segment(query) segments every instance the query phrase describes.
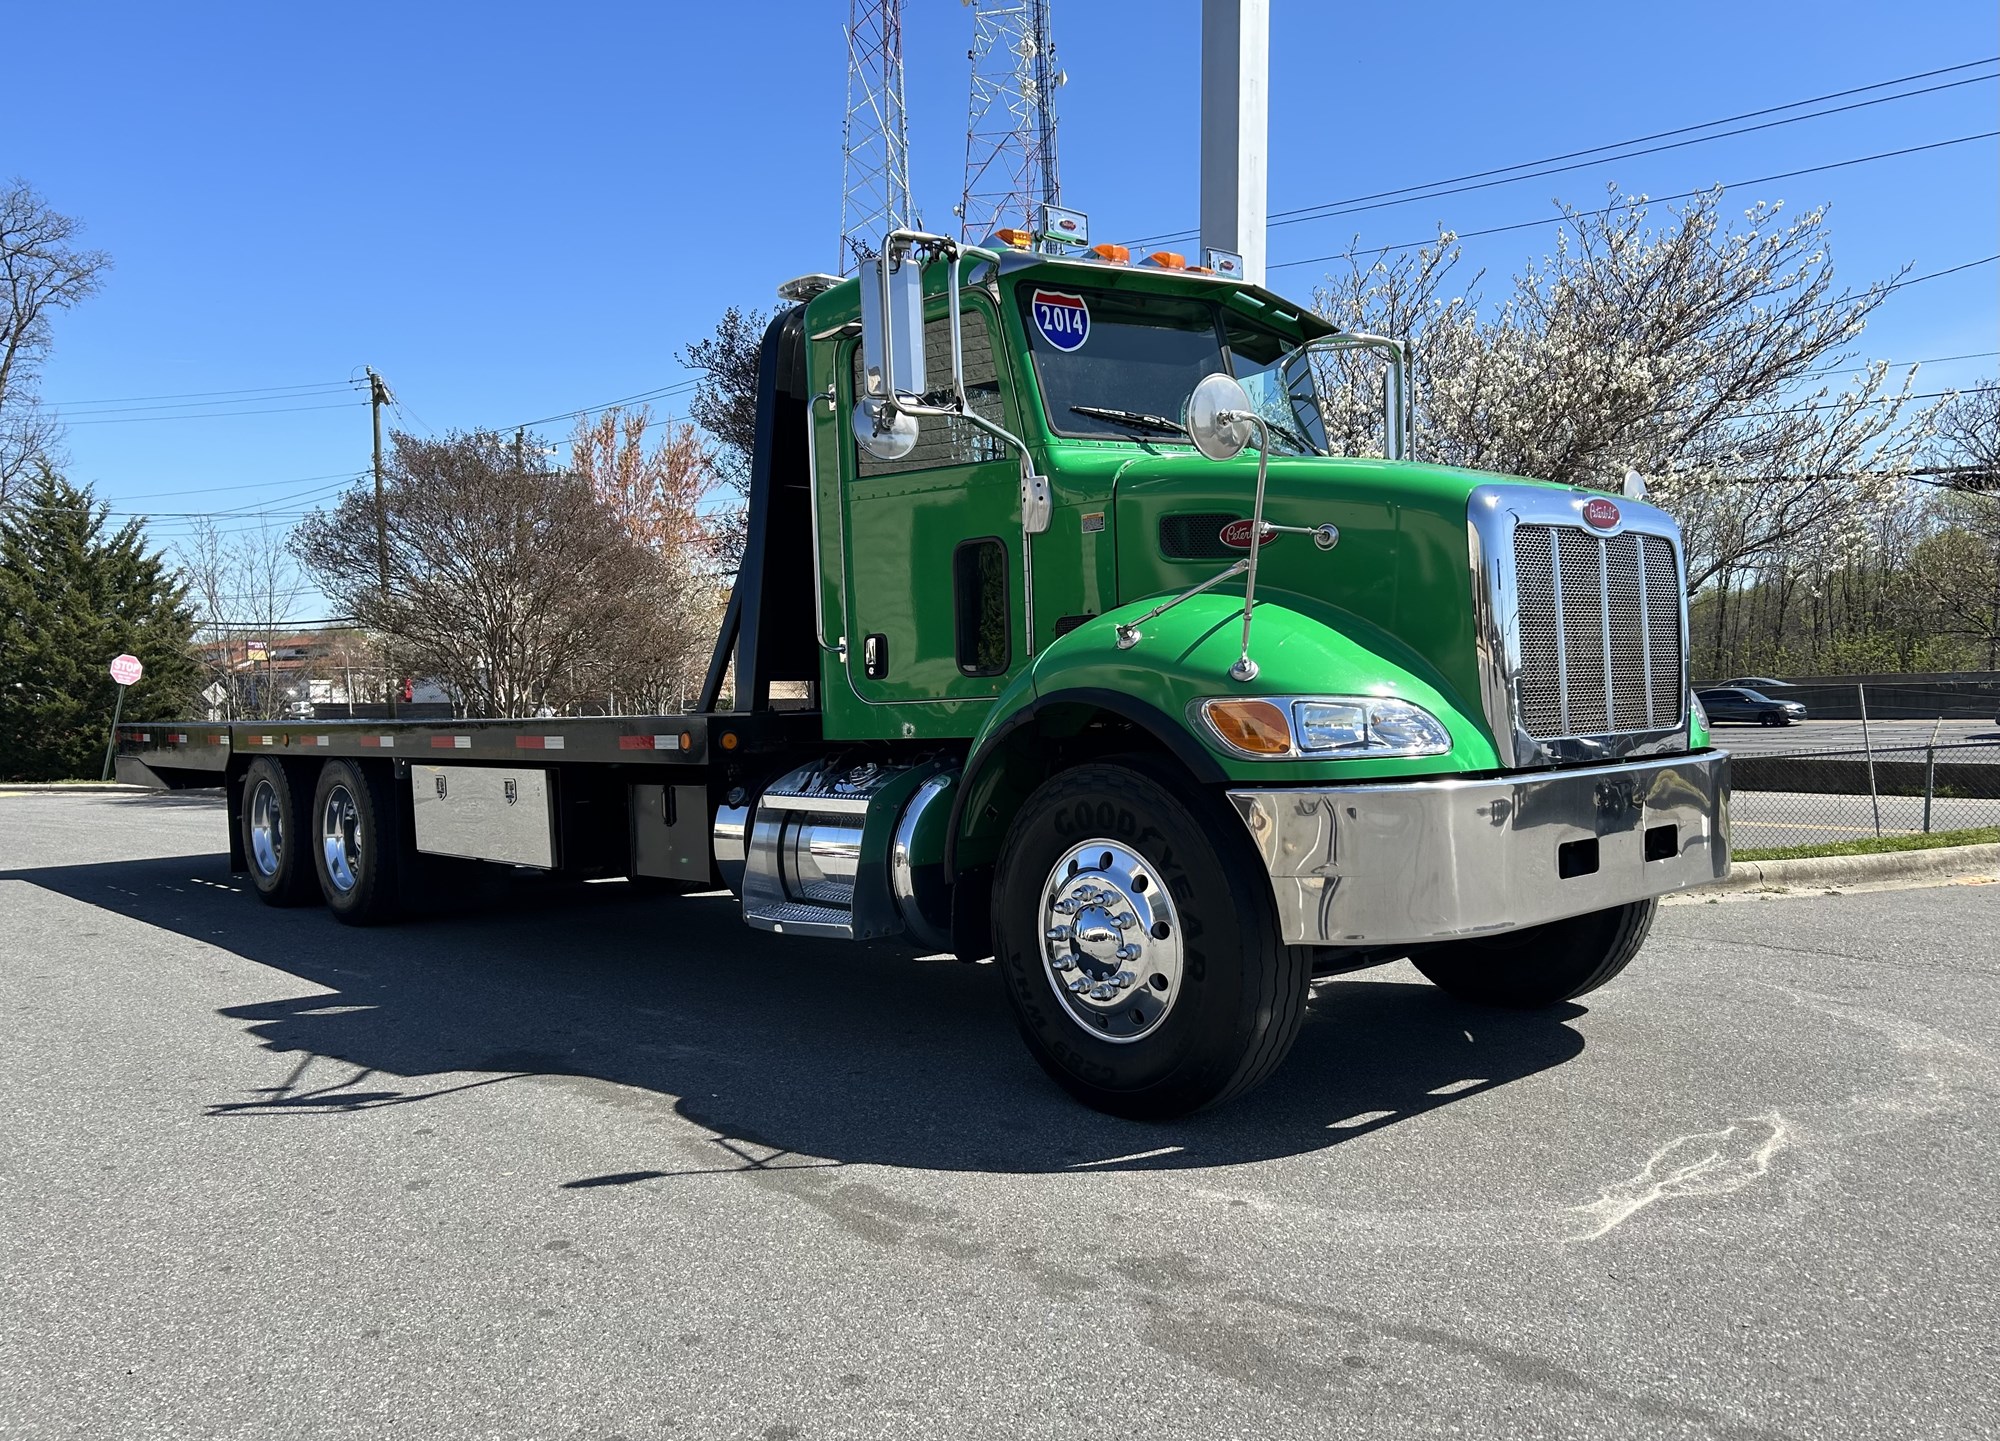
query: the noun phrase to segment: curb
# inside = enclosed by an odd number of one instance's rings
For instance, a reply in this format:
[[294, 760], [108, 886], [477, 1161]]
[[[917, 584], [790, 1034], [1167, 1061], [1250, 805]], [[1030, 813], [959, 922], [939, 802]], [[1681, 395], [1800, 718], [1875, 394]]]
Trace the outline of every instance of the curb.
[[1975, 878], [2000, 879], [2000, 842], [1864, 855], [1836, 856], [1734, 863], [1728, 878], [1686, 892], [1695, 895], [1764, 890], [1821, 889], [1851, 885], [1893, 882], [1938, 883]]
[[0, 794], [34, 794], [55, 795], [78, 794], [149, 794], [151, 789], [141, 785], [121, 783], [22, 783], [0, 783]]

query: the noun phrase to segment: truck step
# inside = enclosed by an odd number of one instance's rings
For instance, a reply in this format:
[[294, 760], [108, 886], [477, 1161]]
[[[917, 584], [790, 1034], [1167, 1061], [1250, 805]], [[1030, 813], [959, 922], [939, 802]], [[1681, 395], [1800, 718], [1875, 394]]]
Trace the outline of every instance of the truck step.
[[853, 939], [852, 912], [847, 909], [793, 902], [773, 902], [753, 908], [746, 902], [743, 919], [753, 928], [778, 933], [836, 939]]

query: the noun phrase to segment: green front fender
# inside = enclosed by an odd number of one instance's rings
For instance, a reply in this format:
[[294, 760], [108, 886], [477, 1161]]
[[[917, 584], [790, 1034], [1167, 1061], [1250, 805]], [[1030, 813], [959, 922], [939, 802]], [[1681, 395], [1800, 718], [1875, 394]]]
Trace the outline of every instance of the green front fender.
[[[1257, 603], [1250, 647], [1259, 672], [1248, 684], [1229, 679], [1241, 645], [1242, 598], [1222, 592], [1198, 596], [1139, 625], [1140, 640], [1126, 649], [1118, 646], [1118, 625], [1143, 617], [1159, 600], [1136, 601], [1091, 619], [1056, 639], [1000, 694], [974, 742], [953, 837], [987, 831], [987, 843], [973, 849], [982, 856], [996, 847], [992, 834], [1025, 792], [1029, 778], [1019, 763], [1023, 736], [1049, 724], [1072, 725], [1093, 712], [1110, 712], [1148, 732], [1200, 782], [1305, 784], [1499, 771], [1502, 767], [1475, 698], [1461, 699], [1422, 658], [1364, 619], [1289, 593]], [[1390, 695], [1423, 707], [1447, 727], [1453, 746], [1441, 755], [1410, 758], [1258, 761], [1230, 755], [1188, 713], [1204, 697]], [[995, 758], [1012, 752], [1017, 763], [995, 765]]]

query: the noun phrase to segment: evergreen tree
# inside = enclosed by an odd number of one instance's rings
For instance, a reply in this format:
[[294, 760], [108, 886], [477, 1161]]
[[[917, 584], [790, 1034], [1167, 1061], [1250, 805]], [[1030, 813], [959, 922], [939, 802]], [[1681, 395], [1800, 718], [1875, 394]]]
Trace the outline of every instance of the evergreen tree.
[[159, 719], [185, 712], [197, 686], [198, 669], [191, 649], [193, 622], [184, 587], [172, 576], [159, 551], [148, 551], [142, 525], [135, 520], [107, 534], [108, 508], [43, 464], [0, 517], [0, 779], [41, 780], [98, 775], [118, 689], [106, 670], [112, 658], [128, 650], [143, 662], [146, 674], [125, 698], [125, 720]]

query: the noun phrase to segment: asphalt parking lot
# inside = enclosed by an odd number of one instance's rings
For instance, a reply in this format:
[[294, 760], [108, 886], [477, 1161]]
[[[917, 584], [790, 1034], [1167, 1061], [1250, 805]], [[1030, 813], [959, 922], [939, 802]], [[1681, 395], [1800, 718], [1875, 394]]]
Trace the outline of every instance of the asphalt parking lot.
[[1502, 1014], [1453, 1003], [1402, 964], [1323, 984], [1297, 1050], [1271, 1085], [1236, 1105], [1174, 1125], [1136, 1126], [1077, 1109], [1044, 1080], [1012, 1033], [988, 969], [745, 931], [724, 898], [636, 899], [624, 885], [531, 888], [391, 930], [343, 930], [321, 911], [264, 909], [225, 870], [219, 802], [195, 797], [0, 795], [0, 1077], [9, 1105], [0, 1141], [0, 1436], [621, 1438], [1462, 1436], [1819, 1438], [1990, 1437], [2000, 1393], [2000, 889], [1990, 885], [1668, 907], [1639, 963], [1608, 988], [1554, 1014]]

